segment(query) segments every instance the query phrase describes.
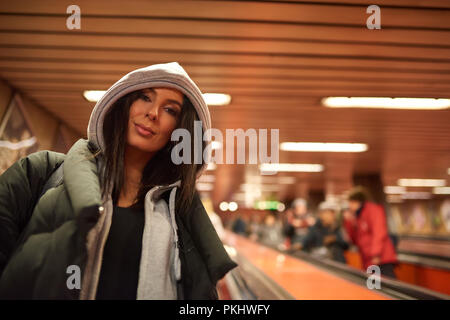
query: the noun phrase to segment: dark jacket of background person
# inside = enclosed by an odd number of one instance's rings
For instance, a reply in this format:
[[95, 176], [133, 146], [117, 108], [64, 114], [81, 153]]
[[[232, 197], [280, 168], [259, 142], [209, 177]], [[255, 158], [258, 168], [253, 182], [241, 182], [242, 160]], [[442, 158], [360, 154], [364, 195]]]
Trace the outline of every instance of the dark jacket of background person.
[[[349, 245], [342, 237], [341, 232], [339, 228], [330, 227], [328, 228], [324, 226], [320, 220], [318, 220], [315, 225], [309, 228], [308, 232], [306, 236], [302, 242], [302, 248], [306, 251], [310, 251], [315, 248], [326, 247], [330, 255], [331, 259], [339, 262], [346, 263], [346, 260], [344, 255], [344, 251], [348, 249]], [[324, 243], [324, 239], [328, 236], [335, 236], [336, 240], [326, 245]]]
[[385, 214], [383, 209], [381, 206], [371, 202], [366, 201], [361, 210], [356, 217], [356, 221], [352, 222], [351, 220], [345, 219], [344, 224], [347, 232], [352, 241], [359, 249], [364, 268], [370, 267], [373, 257], [380, 257], [380, 264], [397, 263], [397, 256], [393, 245], [388, 233]]
[[[0, 298], [7, 299], [79, 299], [80, 290], [76, 289], [69, 290], [66, 283], [70, 274], [66, 273], [69, 266], [75, 265], [80, 267], [82, 277], [87, 258], [86, 237], [88, 232], [96, 223], [99, 218], [99, 209], [101, 205], [98, 185], [99, 181], [94, 158], [87, 160], [82, 157], [90, 153], [89, 142], [84, 139], [79, 139], [66, 154], [49, 151], [39, 151], [19, 160], [4, 172], [0, 178]], [[186, 210], [177, 209], [176, 222], [178, 228], [181, 266], [181, 279], [178, 285], [179, 293], [178, 298], [193, 299], [217, 299], [216, 282], [236, 265], [228, 256], [207, 215], [197, 193], [193, 205]], [[60, 186], [50, 189], [39, 199], [43, 186], [56, 166], [64, 162], [64, 181]], [[169, 197], [164, 192], [161, 197]]]
[[[301, 243], [308, 231], [308, 227], [309, 227], [306, 221], [306, 218], [299, 218], [295, 217], [284, 226], [283, 231], [284, 235], [288, 238], [290, 239], [290, 244]], [[298, 226], [294, 226], [291, 221], [296, 221], [298, 222]]]
[[302, 241], [308, 232], [308, 228], [314, 224], [308, 219], [312, 219], [312, 215], [306, 213], [301, 216], [294, 214], [290, 217], [288, 217], [285, 225], [283, 231], [284, 236], [290, 240], [290, 245], [302, 243]]

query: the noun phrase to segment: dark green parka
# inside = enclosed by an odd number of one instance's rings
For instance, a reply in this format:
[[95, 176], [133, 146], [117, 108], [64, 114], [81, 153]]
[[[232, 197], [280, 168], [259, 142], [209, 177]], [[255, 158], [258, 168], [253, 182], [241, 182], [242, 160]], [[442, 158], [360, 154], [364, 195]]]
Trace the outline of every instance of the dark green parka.
[[[66, 272], [69, 265], [80, 266], [82, 276], [87, 257], [86, 242], [87, 232], [92, 228], [98, 218], [98, 211], [101, 204], [95, 160], [80, 161], [86, 154], [88, 140], [80, 139], [66, 155], [50, 151], [39, 151], [19, 160], [0, 176], [0, 273], [0, 299], [79, 299], [80, 289], [69, 289], [66, 282], [71, 274]], [[237, 265], [228, 256], [197, 194], [192, 205], [188, 210], [178, 210], [176, 217], [180, 247], [181, 275], [179, 298], [190, 299], [217, 299], [216, 282]], [[55, 168], [64, 161], [64, 183], [58, 187], [50, 189], [39, 199], [43, 186]], [[168, 199], [166, 191], [161, 197]]]

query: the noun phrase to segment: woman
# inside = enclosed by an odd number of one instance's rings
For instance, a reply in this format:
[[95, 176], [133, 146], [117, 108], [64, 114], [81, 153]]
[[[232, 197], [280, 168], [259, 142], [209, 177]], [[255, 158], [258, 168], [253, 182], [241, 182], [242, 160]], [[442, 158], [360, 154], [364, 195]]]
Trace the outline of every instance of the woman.
[[[90, 117], [86, 139], [79, 139], [71, 148], [66, 155], [49, 151], [39, 151], [19, 160], [0, 176], [0, 298], [16, 299], [217, 299], [216, 282], [237, 265], [228, 256], [211, 223], [195, 190], [195, 180], [205, 168], [206, 164], [183, 163], [175, 166], [172, 159], [175, 142], [171, 140], [171, 134], [177, 128], [187, 129], [194, 138], [194, 120], [201, 120], [203, 130], [210, 129], [210, 114], [199, 89], [180, 65], [174, 62], [155, 65], [132, 71], [114, 84], [97, 103]], [[41, 194], [43, 186], [59, 165], [63, 165], [63, 183]]]

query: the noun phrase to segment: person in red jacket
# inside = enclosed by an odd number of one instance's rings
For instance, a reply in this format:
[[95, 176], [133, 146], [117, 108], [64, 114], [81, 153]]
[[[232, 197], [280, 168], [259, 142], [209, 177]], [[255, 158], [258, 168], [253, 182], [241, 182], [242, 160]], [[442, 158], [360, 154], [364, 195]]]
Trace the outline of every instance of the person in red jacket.
[[365, 269], [372, 265], [378, 265], [380, 268], [381, 275], [395, 278], [394, 268], [397, 263], [397, 256], [392, 242], [389, 236], [387, 226], [385, 213], [382, 206], [368, 201], [368, 196], [364, 189], [360, 188], [356, 188], [349, 194], [349, 212], [346, 216], [344, 222], [345, 228], [352, 241], [358, 248], [362, 259], [363, 265]]

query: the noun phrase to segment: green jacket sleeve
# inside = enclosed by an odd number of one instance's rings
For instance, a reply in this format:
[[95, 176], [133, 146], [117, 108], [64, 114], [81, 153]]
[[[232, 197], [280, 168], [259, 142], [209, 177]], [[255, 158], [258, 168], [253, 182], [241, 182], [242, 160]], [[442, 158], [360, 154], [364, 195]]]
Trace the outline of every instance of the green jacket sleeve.
[[0, 276], [3, 271], [22, 231], [27, 224], [32, 214], [34, 207], [37, 202], [44, 185], [56, 166], [63, 162], [65, 154], [44, 150], [29, 155], [18, 160], [3, 173], [0, 177]]

